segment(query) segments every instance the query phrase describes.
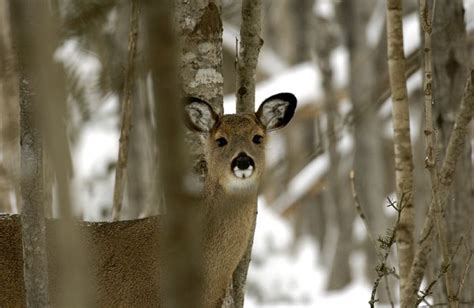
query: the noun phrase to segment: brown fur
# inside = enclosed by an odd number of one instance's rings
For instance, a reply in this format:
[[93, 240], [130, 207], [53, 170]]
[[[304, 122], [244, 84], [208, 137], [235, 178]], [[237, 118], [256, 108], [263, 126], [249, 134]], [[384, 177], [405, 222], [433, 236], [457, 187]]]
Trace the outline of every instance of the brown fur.
[[[240, 190], [230, 194], [225, 189], [226, 183], [232, 175], [229, 162], [243, 150], [255, 159], [256, 167], [255, 176], [259, 176], [264, 165], [263, 144], [256, 145], [251, 142], [254, 134], [264, 135], [264, 129], [258, 125], [253, 114], [243, 117], [234, 116], [223, 116], [208, 140], [208, 158], [211, 162], [205, 192], [206, 197], [202, 200], [205, 217], [204, 236], [204, 272], [205, 284], [203, 294], [205, 307], [219, 307], [232, 275], [245, 250], [249, 238], [252, 221], [252, 215], [256, 210], [257, 186], [248, 186], [249, 191]], [[147, 219], [115, 222], [79, 222], [80, 229], [86, 240], [83, 248], [92, 256], [91, 265], [96, 283], [95, 288], [99, 306], [104, 307], [124, 306], [129, 307], [149, 307], [159, 305], [159, 287], [153, 274], [157, 264], [157, 258], [160, 221], [159, 217], [152, 217]], [[0, 220], [0, 307], [7, 306], [20, 307], [24, 306], [23, 270], [21, 240], [21, 223], [18, 215], [1, 215]], [[59, 231], [57, 221], [49, 220], [47, 224], [47, 239], [51, 294], [53, 303], [57, 290], [57, 263], [54, 236]], [[215, 139], [224, 136], [230, 143], [225, 149], [218, 148], [214, 143]], [[255, 185], [259, 182], [256, 177]]]
[[[85, 243], [79, 248], [88, 251], [91, 257], [91, 267], [96, 280], [96, 286], [90, 286], [97, 292], [98, 306], [105, 307], [149, 307], [156, 306], [158, 302], [158, 288], [157, 279], [153, 275], [158, 261], [156, 256], [159, 246], [157, 239], [160, 224], [157, 216], [140, 220], [100, 223], [83, 222], [79, 223], [81, 231], [85, 238]], [[19, 215], [0, 215], [0, 307], [25, 307], [25, 294], [23, 280], [23, 261], [21, 239], [21, 224]], [[54, 235], [59, 231], [57, 221], [47, 220], [47, 251], [51, 301], [55, 303], [55, 295], [58, 289], [57, 282], [57, 249], [54, 242]]]
[[[207, 134], [205, 145], [209, 170], [201, 203], [204, 218], [203, 241], [203, 271], [204, 277], [203, 300], [205, 307], [219, 307], [235, 270], [245, 251], [249, 240], [253, 217], [255, 212], [259, 181], [265, 165], [264, 151], [266, 130], [255, 114], [215, 116], [217, 122]], [[89, 286], [96, 293], [99, 307], [154, 307], [159, 306], [159, 245], [160, 217], [152, 217], [144, 219], [114, 222], [79, 222], [79, 229], [85, 240], [83, 246], [78, 248], [87, 252], [91, 258], [89, 266], [96, 284]], [[21, 223], [18, 215], [0, 215], [0, 307], [25, 307], [25, 293], [23, 283], [23, 261], [21, 241]], [[58, 291], [57, 258], [54, 236], [59, 230], [57, 221], [47, 220], [47, 241], [48, 265], [50, 284], [50, 295], [53, 305]], [[243, 180], [235, 177], [231, 168], [231, 163], [241, 152], [245, 152], [255, 163], [254, 173], [250, 178]], [[226, 138], [229, 144], [220, 148], [215, 141], [219, 138]], [[263, 136], [263, 141], [256, 145], [252, 140], [255, 135]], [[292, 116], [296, 103], [295, 99], [289, 116]], [[284, 126], [290, 120], [286, 119], [277, 128]]]

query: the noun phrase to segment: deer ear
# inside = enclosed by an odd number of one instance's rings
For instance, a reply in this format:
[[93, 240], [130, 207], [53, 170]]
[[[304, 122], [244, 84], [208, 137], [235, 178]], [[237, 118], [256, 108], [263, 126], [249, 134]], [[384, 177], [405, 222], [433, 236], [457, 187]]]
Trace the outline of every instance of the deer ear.
[[292, 118], [296, 109], [297, 101], [296, 97], [290, 93], [279, 93], [268, 98], [261, 104], [257, 112], [256, 111], [256, 116], [263, 126], [268, 130], [273, 130], [281, 128], [288, 124]]
[[187, 104], [185, 107], [185, 122], [187, 126], [190, 130], [202, 133], [207, 133], [211, 131], [211, 130], [217, 122], [219, 116], [215, 113], [210, 104], [198, 98], [192, 97], [187, 97]]

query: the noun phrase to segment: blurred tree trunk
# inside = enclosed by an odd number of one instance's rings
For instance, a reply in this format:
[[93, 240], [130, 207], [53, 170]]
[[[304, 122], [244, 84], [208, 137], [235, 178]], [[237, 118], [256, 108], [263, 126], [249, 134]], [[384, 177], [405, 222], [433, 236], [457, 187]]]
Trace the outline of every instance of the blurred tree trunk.
[[[59, 222], [60, 232], [56, 234], [55, 243], [58, 248], [59, 272], [57, 285], [61, 287], [58, 298], [49, 299], [60, 306], [90, 306], [94, 301], [90, 286], [93, 285], [87, 280], [88, 269], [84, 251], [78, 250], [81, 240], [73, 220], [73, 210], [69, 190], [69, 180], [72, 173], [72, 167], [68, 144], [66, 125], [66, 99], [64, 79], [62, 67], [53, 59], [55, 50], [59, 43], [58, 29], [59, 19], [56, 3], [51, 1], [51, 6], [45, 6], [35, 2], [23, 1], [13, 1], [11, 8], [12, 20], [16, 21], [14, 32], [17, 39], [20, 72], [25, 72], [26, 76], [21, 76], [20, 82], [20, 89], [32, 89], [33, 96], [31, 103], [38, 114], [37, 119], [42, 130], [45, 150], [51, 159], [52, 173], [56, 180], [58, 194], [59, 214], [61, 218]], [[22, 136], [22, 145], [30, 139]], [[42, 204], [36, 207], [44, 214]]]
[[31, 14], [40, 12], [32, 11], [33, 7], [22, 1], [17, 1], [10, 6], [13, 34], [18, 60], [20, 82], [19, 80], [20, 108], [21, 160], [20, 180], [21, 192], [21, 216], [23, 260], [26, 307], [49, 307], [48, 280], [46, 246], [46, 230], [44, 213], [43, 160], [43, 138], [44, 130], [41, 124], [41, 100], [38, 96], [38, 75], [39, 69], [34, 52], [35, 45], [30, 33], [35, 19], [31, 19]]
[[[378, 63], [374, 59], [375, 50], [379, 51], [377, 44], [373, 49], [367, 40], [367, 28], [369, 20], [374, 11], [374, 3], [370, 1], [355, 2], [350, 0], [345, 0], [339, 6], [339, 17], [345, 33], [345, 43], [348, 48], [350, 59], [350, 76], [349, 91], [353, 107], [354, 117], [355, 152], [353, 168], [357, 179], [355, 183], [358, 196], [363, 210], [367, 218], [371, 230], [367, 230], [376, 238], [379, 235], [384, 234], [387, 224], [384, 212], [384, 193], [385, 189], [382, 138], [380, 128], [382, 124], [378, 116], [378, 109], [375, 103], [376, 71], [382, 68], [374, 66]], [[378, 261], [374, 248], [368, 240], [366, 245], [367, 263], [367, 274], [371, 279], [375, 277], [375, 267]]]
[[20, 148], [19, 135], [19, 105], [18, 80], [16, 63], [12, 47], [8, 1], [0, 0], [0, 102], [0, 147], [1, 151], [0, 160], [0, 212], [13, 212], [13, 205], [10, 201], [10, 195], [14, 192], [17, 197], [17, 204], [20, 202], [19, 197], [19, 189], [18, 185]]
[[[146, 15], [146, 33], [148, 40], [148, 54], [152, 75], [153, 92], [155, 97], [156, 141], [159, 148], [159, 177], [163, 186], [167, 208], [166, 223], [162, 237], [164, 245], [160, 250], [161, 257], [165, 259], [166, 266], [158, 276], [163, 287], [160, 292], [166, 307], [201, 307], [202, 303], [200, 292], [203, 282], [200, 267], [201, 263], [200, 236], [201, 224], [199, 212], [200, 208], [196, 206], [196, 202], [192, 200], [184, 185], [185, 168], [184, 164], [183, 131], [181, 116], [182, 112], [178, 84], [178, 55], [173, 23], [174, 11], [172, 1], [149, 1], [143, 9]], [[164, 251], [173, 251], [173, 258], [168, 258]], [[178, 12], [179, 19], [185, 17]]]
[[295, 64], [306, 61], [310, 58], [311, 48], [311, 42], [310, 37], [313, 14], [312, 15], [314, 1], [310, 0], [301, 0], [297, 1], [291, 0], [276, 1], [270, 0], [266, 0], [263, 5], [269, 9], [264, 11], [264, 36], [269, 45], [273, 50], [290, 64]]
[[[463, 0], [454, 0], [452, 1], [437, 1], [434, 14], [432, 42], [433, 80], [433, 97], [434, 101], [433, 110], [433, 116], [438, 134], [439, 152], [443, 154], [452, 131], [455, 118], [464, 90], [465, 82], [469, 72], [469, 58], [464, 20]], [[471, 155], [472, 150], [470, 140], [473, 135], [467, 135], [466, 145], [459, 159], [455, 173], [453, 186], [445, 210], [445, 214], [448, 231], [448, 244], [451, 255], [460, 237], [464, 237], [465, 243], [471, 250], [474, 246], [474, 230], [472, 226], [472, 217], [474, 217], [474, 197], [472, 193], [474, 189], [474, 185], [472, 177], [473, 169]], [[469, 251], [461, 248], [458, 252], [451, 266], [455, 287], [459, 284]], [[471, 261], [471, 268], [466, 278], [462, 293], [458, 296], [461, 301], [474, 302], [474, 270], [474, 261]], [[438, 284], [438, 289], [435, 293], [435, 302], [446, 302], [446, 289], [442, 284]]]
[[341, 179], [342, 171], [341, 156], [337, 148], [340, 135], [340, 126], [339, 103], [335, 91], [335, 87], [333, 81], [333, 69], [331, 61], [331, 56], [334, 49], [337, 45], [338, 38], [333, 27], [337, 27], [336, 20], [329, 20], [322, 16], [318, 16], [316, 26], [316, 34], [314, 47], [317, 60], [317, 64], [322, 75], [322, 87], [325, 95], [324, 104], [324, 109], [326, 120], [326, 130], [327, 150], [329, 155], [330, 167], [328, 173], [328, 188], [326, 194], [327, 207], [334, 209], [334, 214], [333, 218], [337, 226], [338, 235], [337, 238], [336, 249], [332, 263], [327, 288], [330, 290], [335, 290], [343, 288], [349, 284], [352, 280], [351, 271], [349, 260], [352, 248], [352, 223], [354, 215], [350, 211], [347, 201], [348, 191], [351, 191], [344, 188], [344, 184], [348, 182]]

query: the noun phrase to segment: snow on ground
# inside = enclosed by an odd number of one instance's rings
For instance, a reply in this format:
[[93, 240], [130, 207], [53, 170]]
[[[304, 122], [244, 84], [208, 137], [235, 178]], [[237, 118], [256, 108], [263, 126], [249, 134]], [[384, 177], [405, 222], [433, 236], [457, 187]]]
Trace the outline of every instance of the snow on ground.
[[244, 306], [248, 308], [259, 307], [358, 307], [365, 306], [370, 298], [371, 287], [368, 281], [363, 280], [363, 258], [356, 252], [351, 258], [351, 263], [353, 270], [354, 282], [346, 288], [337, 292], [327, 292], [325, 289], [328, 272], [328, 268], [323, 268], [320, 253], [313, 240], [309, 238], [304, 238], [295, 243], [294, 235], [288, 222], [267, 207], [263, 198], [259, 198], [259, 211], [252, 258], [248, 276], [248, 290]]

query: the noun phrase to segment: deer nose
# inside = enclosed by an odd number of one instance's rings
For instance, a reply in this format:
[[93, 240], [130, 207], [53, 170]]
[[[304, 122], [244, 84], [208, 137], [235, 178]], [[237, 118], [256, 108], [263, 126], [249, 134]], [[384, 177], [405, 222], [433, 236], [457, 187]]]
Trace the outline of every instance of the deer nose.
[[255, 165], [253, 159], [246, 154], [242, 152], [233, 160], [232, 165], [232, 169], [236, 169], [234, 168], [236, 167], [241, 170], [246, 170], [250, 168], [251, 167], [255, 167]]

